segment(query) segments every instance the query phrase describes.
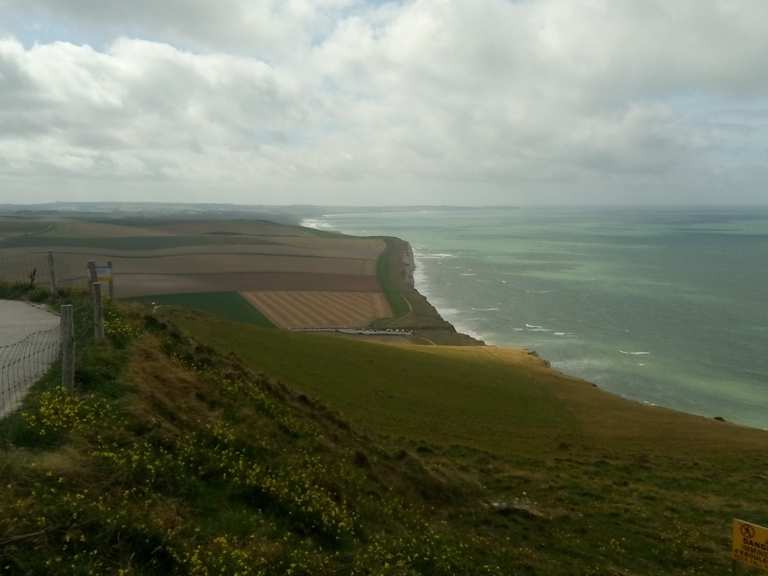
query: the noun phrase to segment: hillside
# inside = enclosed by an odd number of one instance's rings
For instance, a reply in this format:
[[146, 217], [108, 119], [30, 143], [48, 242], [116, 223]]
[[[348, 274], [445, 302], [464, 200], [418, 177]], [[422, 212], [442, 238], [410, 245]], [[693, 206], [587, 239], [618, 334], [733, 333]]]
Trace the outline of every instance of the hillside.
[[218, 320], [196, 313], [168, 310], [158, 316], [145, 308], [122, 305], [109, 311], [109, 343], [83, 349], [76, 393], [55, 389], [55, 373], [28, 398], [22, 413], [2, 423], [3, 452], [0, 467], [0, 566], [8, 574], [397, 574], [740, 574], [728, 561], [728, 528], [733, 515], [760, 522], [768, 519], [768, 495], [742, 487], [764, 480], [768, 465], [762, 432], [629, 403], [548, 370], [541, 361], [524, 353], [491, 348], [391, 346], [333, 337], [289, 333]]

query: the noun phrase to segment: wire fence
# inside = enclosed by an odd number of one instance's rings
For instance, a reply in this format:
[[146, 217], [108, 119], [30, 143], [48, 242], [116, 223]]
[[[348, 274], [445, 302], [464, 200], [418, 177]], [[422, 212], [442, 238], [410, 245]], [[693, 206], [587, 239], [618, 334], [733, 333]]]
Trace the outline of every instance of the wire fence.
[[33, 384], [43, 377], [53, 364], [59, 358], [61, 343], [61, 330], [58, 326], [52, 329], [36, 332], [13, 344], [0, 346], [0, 418], [4, 417], [19, 407], [26, 394]]

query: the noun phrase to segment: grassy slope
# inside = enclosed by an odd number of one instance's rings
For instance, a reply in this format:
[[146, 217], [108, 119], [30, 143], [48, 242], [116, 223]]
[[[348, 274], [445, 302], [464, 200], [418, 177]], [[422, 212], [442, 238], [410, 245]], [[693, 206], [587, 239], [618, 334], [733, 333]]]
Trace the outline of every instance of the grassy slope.
[[55, 374], [40, 384], [26, 400], [23, 412], [0, 425], [0, 574], [241, 574], [311, 576], [346, 574], [417, 575], [510, 574], [521, 562], [483, 533], [449, 530], [432, 509], [464, 499], [462, 486], [452, 487], [432, 476], [415, 457], [383, 450], [322, 405], [243, 368], [237, 361], [199, 345], [151, 317], [111, 311], [107, 343], [86, 346], [79, 363], [77, 391], [55, 389]]
[[[625, 401], [577, 380], [559, 375], [524, 354], [489, 348], [397, 347], [316, 336], [264, 332], [254, 328], [234, 331], [227, 324], [188, 316], [178, 319], [186, 330], [216, 347], [239, 354], [252, 368], [264, 371], [340, 410], [352, 423], [386, 436], [388, 444], [411, 447], [432, 470], [455, 466], [492, 501], [521, 503], [531, 514], [511, 511], [512, 520], [490, 519], [477, 511], [465, 512], [462, 522], [487, 524], [500, 538], [512, 535], [531, 546], [529, 561], [535, 573], [654, 574], [732, 574], [728, 555], [730, 519], [737, 516], [768, 524], [768, 493], [750, 488], [768, 480], [768, 456], [764, 449], [768, 435], [762, 432]], [[590, 573], [588, 566], [601, 566]]]
[[[570, 418], [564, 409], [552, 414], [551, 388], [535, 386], [526, 367], [514, 374], [525, 386], [509, 388], [507, 368], [498, 363], [475, 360], [455, 362], [446, 366], [445, 357], [388, 346], [378, 346], [352, 340], [285, 332], [273, 333], [247, 327], [235, 330], [230, 323], [180, 313], [174, 320], [205, 341], [239, 355], [254, 368], [280, 378], [306, 393], [315, 395], [334, 405], [357, 423], [394, 436], [402, 435], [432, 441], [451, 440], [484, 449], [504, 450], [511, 434], [525, 429], [527, 435], [538, 437], [541, 426], [558, 435]], [[451, 394], [435, 394], [441, 390], [450, 390]]]
[[137, 301], [167, 306], [183, 307], [208, 313], [223, 319], [231, 321], [252, 324], [267, 328], [275, 327], [270, 321], [253, 306], [246, 301], [238, 292], [217, 292], [215, 293], [188, 293], [153, 295], [136, 298]]

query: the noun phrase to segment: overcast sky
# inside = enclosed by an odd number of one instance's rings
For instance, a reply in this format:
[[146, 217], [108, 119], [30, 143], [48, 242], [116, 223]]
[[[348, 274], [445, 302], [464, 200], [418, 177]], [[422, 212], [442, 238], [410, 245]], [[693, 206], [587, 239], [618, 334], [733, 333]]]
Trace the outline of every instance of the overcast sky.
[[653, 204], [768, 203], [768, 0], [418, 0], [401, 2], [337, 0], [0, 0], [0, 203], [63, 200], [131, 200], [341, 204], [428, 203], [463, 204]]

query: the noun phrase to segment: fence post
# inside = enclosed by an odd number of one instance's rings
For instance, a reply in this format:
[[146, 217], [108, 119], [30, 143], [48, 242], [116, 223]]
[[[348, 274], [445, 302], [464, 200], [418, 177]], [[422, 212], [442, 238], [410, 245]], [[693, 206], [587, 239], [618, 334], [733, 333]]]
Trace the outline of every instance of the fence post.
[[74, 333], [74, 317], [72, 305], [62, 305], [61, 310], [61, 354], [62, 386], [65, 388], [72, 388], [74, 384], [75, 352]]
[[93, 293], [93, 285], [96, 281], [97, 283], [96, 264], [93, 260], [88, 262], [89, 278], [89, 289], [92, 295]]
[[114, 300], [114, 275], [113, 271], [112, 260], [107, 263], [109, 270], [109, 296], [110, 300]]
[[96, 282], [92, 284], [93, 309], [94, 313], [94, 332], [95, 340], [98, 341], [103, 340], [105, 336], [104, 331], [104, 322], [102, 300], [102, 286], [100, 282]]
[[49, 252], [48, 256], [49, 274], [52, 294], [54, 298], [57, 298], [58, 294], [56, 278], [54, 257], [53, 252]]

